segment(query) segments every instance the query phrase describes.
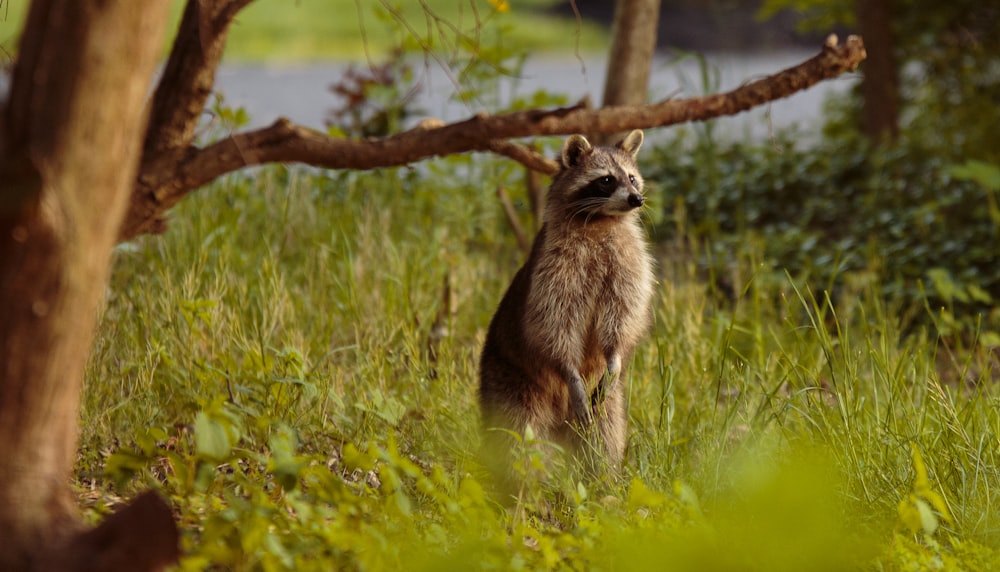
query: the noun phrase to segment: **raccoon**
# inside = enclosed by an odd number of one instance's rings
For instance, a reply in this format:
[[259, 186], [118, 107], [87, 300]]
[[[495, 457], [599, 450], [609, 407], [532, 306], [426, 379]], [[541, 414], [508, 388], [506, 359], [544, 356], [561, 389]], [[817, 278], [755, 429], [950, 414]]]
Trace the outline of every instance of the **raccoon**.
[[543, 225], [535, 239], [529, 259], [516, 274], [490, 323], [479, 365], [479, 398], [485, 432], [484, 445], [495, 466], [511, 462], [506, 455], [514, 444], [508, 432], [523, 434], [528, 425], [540, 439], [555, 442], [577, 454], [584, 448], [594, 451], [614, 467], [623, 459], [627, 436], [624, 384], [619, 382], [623, 368], [649, 327], [654, 286], [653, 265], [639, 220], [639, 208], [644, 205], [643, 182], [635, 162], [644, 134], [636, 129], [613, 147], [594, 147], [581, 134], [568, 137], [560, 153], [560, 169], [548, 191]]

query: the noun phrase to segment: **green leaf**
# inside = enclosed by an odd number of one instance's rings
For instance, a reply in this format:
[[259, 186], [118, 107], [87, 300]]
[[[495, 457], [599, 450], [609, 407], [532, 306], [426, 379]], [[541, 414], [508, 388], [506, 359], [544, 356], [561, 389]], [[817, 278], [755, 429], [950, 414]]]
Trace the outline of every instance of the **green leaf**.
[[931, 491], [926, 467], [919, 450], [916, 446], [911, 444], [911, 456], [915, 475], [913, 485], [913, 490], [918, 494], [924, 494], [925, 491]]
[[146, 456], [152, 456], [156, 454], [158, 443], [166, 440], [167, 436], [167, 432], [163, 428], [157, 427], [152, 427], [144, 431], [139, 432], [135, 438], [138, 449]]
[[704, 516], [697, 495], [691, 486], [679, 480], [675, 480], [673, 484], [673, 491], [675, 496], [685, 508], [685, 511], [688, 517], [698, 522], [704, 521]]
[[927, 490], [922, 496], [939, 515], [947, 522], [951, 522], [952, 520], [950, 513], [942, 495], [937, 492], [932, 490]]
[[635, 511], [643, 507], [650, 508], [655, 508], [664, 505], [667, 501], [666, 496], [660, 493], [654, 492], [647, 487], [644, 482], [637, 478], [631, 481], [629, 488], [628, 503], [629, 511]]
[[298, 440], [294, 431], [288, 427], [281, 426], [271, 436], [269, 441], [270, 455], [268, 462], [268, 470], [275, 478], [285, 491], [291, 491], [297, 487], [301, 471], [307, 464], [305, 460], [295, 454], [298, 446]]
[[938, 515], [947, 522], [951, 522], [952, 518], [942, 495], [932, 489], [927, 469], [919, 449], [915, 444], [911, 444], [911, 456], [915, 474], [911, 493], [899, 503], [899, 515], [905, 526], [913, 532], [921, 529], [929, 535], [933, 534], [939, 526]]
[[947, 171], [956, 178], [972, 181], [991, 191], [996, 191], [1000, 190], [1000, 166], [977, 160], [967, 160], [965, 163], [951, 166]]
[[964, 302], [968, 300], [968, 296], [962, 289], [953, 279], [950, 273], [946, 268], [929, 268], [927, 275], [931, 282], [936, 292], [945, 302], [950, 303], [955, 300]]
[[987, 348], [993, 348], [1000, 347], [1000, 336], [997, 332], [991, 331], [986, 331], [981, 334], [979, 340], [980, 345]]
[[343, 447], [342, 454], [342, 459], [346, 467], [350, 470], [357, 470], [368, 471], [373, 469], [375, 465], [375, 456], [369, 453], [362, 454], [352, 443], [348, 443]]
[[105, 463], [104, 474], [120, 483], [130, 478], [150, 465], [152, 461], [151, 457], [126, 449], [119, 449], [110, 455]]
[[478, 507], [487, 506], [487, 499], [484, 491], [480, 483], [474, 479], [466, 477], [461, 480], [459, 487], [458, 496], [459, 500], [463, 507], [475, 506]]
[[535, 441], [536, 437], [535, 432], [530, 424], [526, 424], [524, 432], [524, 442], [529, 443]]
[[939, 522], [930, 505], [922, 499], [914, 499], [914, 505], [920, 521], [920, 526], [927, 535], [933, 535], [939, 526]]
[[916, 505], [918, 499], [913, 495], [909, 495], [899, 502], [897, 509], [898, 515], [902, 523], [911, 533], [915, 533], [922, 528], [922, 517]]
[[225, 460], [229, 456], [232, 446], [226, 426], [222, 423], [212, 418], [204, 412], [199, 412], [196, 417], [194, 425], [196, 451], [199, 456], [208, 460], [217, 461]]
[[972, 300], [988, 304], [992, 304], [992, 297], [986, 290], [975, 284], [969, 284], [966, 288]]

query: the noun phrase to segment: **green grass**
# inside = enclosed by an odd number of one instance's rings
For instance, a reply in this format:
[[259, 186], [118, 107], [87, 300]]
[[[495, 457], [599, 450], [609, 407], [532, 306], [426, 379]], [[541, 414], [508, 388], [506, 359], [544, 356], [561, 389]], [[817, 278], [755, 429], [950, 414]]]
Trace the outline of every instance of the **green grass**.
[[[271, 168], [221, 181], [187, 199], [176, 209], [168, 233], [119, 248], [107, 306], [85, 388], [78, 481], [87, 516], [96, 519], [137, 490], [153, 487], [169, 498], [180, 516], [185, 554], [181, 569], [269, 570], [511, 568], [540, 569], [826, 570], [992, 569], [1000, 565], [1000, 442], [1000, 396], [991, 355], [977, 349], [955, 356], [931, 332], [900, 337], [896, 308], [875, 296], [876, 285], [859, 285], [834, 306], [807, 284], [757, 282], [759, 249], [748, 243], [736, 256], [742, 289], [737, 301], [723, 303], [677, 243], [657, 245], [661, 276], [654, 331], [635, 356], [628, 376], [631, 438], [620, 479], [577, 479], [540, 463], [536, 444], [524, 444], [526, 487], [519, 502], [506, 510], [496, 503], [478, 457], [476, 359], [491, 314], [521, 259], [490, 190], [495, 183], [517, 188], [518, 171], [494, 159], [476, 155], [435, 162], [422, 169], [323, 175]], [[654, 206], [672, 199], [654, 190]], [[432, 331], [443, 332], [431, 356]]]
[[[392, 48], [411, 36], [410, 30], [423, 37], [425, 45], [444, 60], [460, 49], [490, 51], [499, 46], [526, 53], [548, 52], [565, 54], [595, 52], [604, 53], [608, 48], [607, 32], [594, 25], [547, 16], [537, 9], [546, 2], [535, 0], [512, 2], [510, 12], [497, 13], [486, 0], [427, 0], [423, 2], [391, 0], [384, 2], [369, 0], [257, 0], [242, 11], [232, 26], [225, 56], [227, 62], [251, 62], [290, 63], [336, 59], [357, 60], [369, 55], [375, 60], [381, 59]], [[0, 4], [0, 46], [10, 53], [15, 51], [17, 32], [22, 27], [28, 4], [26, 0], [3, 0]], [[167, 36], [172, 37], [184, 5], [183, 0], [171, 0], [171, 20]]]

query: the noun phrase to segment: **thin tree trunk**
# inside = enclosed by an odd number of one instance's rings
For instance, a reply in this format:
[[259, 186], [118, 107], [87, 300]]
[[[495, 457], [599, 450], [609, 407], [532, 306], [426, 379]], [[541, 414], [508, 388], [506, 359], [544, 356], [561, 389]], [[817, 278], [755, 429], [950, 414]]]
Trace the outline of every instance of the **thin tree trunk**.
[[[613, 28], [613, 40], [608, 62], [608, 70], [603, 93], [603, 106], [641, 105], [647, 102], [651, 64], [657, 41], [657, 34], [660, 6], [660, 0], [617, 0]], [[595, 140], [605, 143], [616, 139], [618, 134], [597, 136]]]
[[[162, 502], [149, 497], [95, 531], [83, 534], [69, 484], [76, 455], [80, 392], [95, 327], [107, 283], [111, 253], [135, 177], [144, 123], [143, 107], [160, 46], [168, 3], [161, 0], [74, 0], [36, 0], [30, 5], [0, 134], [0, 350], [0, 570], [156, 570], [176, 555], [176, 532]], [[123, 534], [148, 545], [148, 551], [121, 552]]]
[[893, 52], [894, 46], [891, 22], [891, 0], [856, 0], [856, 12], [861, 32], [866, 42], [868, 57], [862, 69], [863, 73], [861, 88], [863, 99], [862, 130], [872, 141], [877, 143], [889, 139], [895, 139], [898, 134], [899, 98], [899, 72]]

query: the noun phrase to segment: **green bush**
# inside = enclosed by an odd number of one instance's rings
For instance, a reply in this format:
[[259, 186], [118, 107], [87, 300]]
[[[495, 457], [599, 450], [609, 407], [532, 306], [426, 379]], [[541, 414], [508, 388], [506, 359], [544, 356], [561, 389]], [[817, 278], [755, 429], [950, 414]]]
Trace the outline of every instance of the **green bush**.
[[745, 285], [725, 282], [741, 242], [760, 241], [765, 259], [754, 279], [785, 278], [785, 272], [835, 296], [845, 293], [844, 285], [859, 277], [880, 281], [883, 296], [899, 304], [917, 323], [931, 318], [943, 334], [986, 332], [995, 346], [1000, 322], [993, 300], [1000, 299], [1000, 266], [995, 263], [1000, 247], [1000, 228], [995, 167], [975, 161], [960, 167], [939, 153], [908, 143], [875, 148], [859, 137], [842, 136], [804, 148], [789, 133], [767, 144], [737, 143], [722, 145], [703, 140], [686, 150], [681, 142], [654, 151], [645, 175], [664, 189], [666, 214], [664, 236], [680, 233], [702, 245], [697, 260], [732, 295]]

